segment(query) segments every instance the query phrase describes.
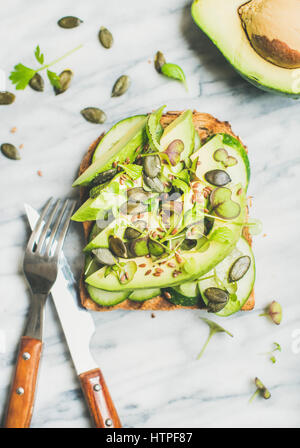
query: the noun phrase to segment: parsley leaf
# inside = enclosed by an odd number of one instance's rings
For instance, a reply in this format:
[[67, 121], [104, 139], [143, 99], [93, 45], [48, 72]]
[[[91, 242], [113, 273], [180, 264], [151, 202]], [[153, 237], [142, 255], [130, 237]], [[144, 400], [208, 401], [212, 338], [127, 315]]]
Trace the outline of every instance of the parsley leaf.
[[23, 64], [19, 63], [14, 67], [14, 71], [12, 71], [9, 77], [13, 84], [16, 84], [16, 88], [17, 90], [21, 90], [25, 89], [29, 82], [32, 78], [35, 75], [36, 71], [23, 65]]
[[59, 89], [61, 88], [60, 79], [58, 75], [56, 73], [49, 70], [47, 70], [47, 75], [49, 80], [53, 87], [55, 87]]
[[37, 45], [37, 46], [34, 53], [36, 60], [42, 65], [44, 62], [44, 55], [45, 54], [41, 53], [39, 45]]

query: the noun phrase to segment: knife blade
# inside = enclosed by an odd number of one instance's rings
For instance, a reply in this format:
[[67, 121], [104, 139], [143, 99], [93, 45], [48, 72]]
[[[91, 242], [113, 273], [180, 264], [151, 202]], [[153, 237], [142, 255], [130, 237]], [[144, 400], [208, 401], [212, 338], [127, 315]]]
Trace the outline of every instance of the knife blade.
[[[77, 284], [67, 261], [62, 251], [59, 266], [57, 279], [51, 290], [51, 295], [57, 311], [76, 371], [80, 381], [90, 412], [95, 424], [99, 428], [119, 428], [121, 425], [118, 415], [111, 398], [102, 373], [90, 352], [90, 341], [95, 331], [95, 327], [94, 322], [90, 313], [79, 305], [77, 288]], [[39, 213], [28, 204], [24, 204], [26, 213], [31, 229], [34, 227], [39, 217]]]

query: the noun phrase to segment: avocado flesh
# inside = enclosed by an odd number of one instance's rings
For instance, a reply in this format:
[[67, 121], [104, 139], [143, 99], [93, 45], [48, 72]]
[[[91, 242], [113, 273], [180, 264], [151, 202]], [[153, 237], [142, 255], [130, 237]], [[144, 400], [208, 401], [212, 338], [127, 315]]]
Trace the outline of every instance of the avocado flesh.
[[184, 149], [180, 155], [180, 160], [185, 160], [189, 157], [193, 150], [194, 146], [194, 141], [195, 129], [192, 120], [192, 110], [187, 110], [166, 127], [161, 137], [160, 142], [163, 151], [165, 151], [167, 148], [174, 140], [179, 139], [183, 141], [184, 145]]
[[[132, 290], [144, 288], [175, 286], [181, 283], [194, 280], [210, 271], [216, 264], [221, 262], [231, 251], [241, 236], [242, 226], [235, 223], [236, 221], [240, 222], [244, 222], [246, 218], [246, 200], [245, 193], [237, 194], [239, 188], [234, 186], [232, 194], [232, 199], [240, 204], [241, 208], [241, 212], [237, 220], [224, 222], [216, 219], [208, 238], [210, 242], [209, 246], [206, 251], [201, 252], [194, 250], [186, 251], [182, 251], [182, 255], [187, 261], [194, 259], [194, 269], [187, 272], [183, 270], [179, 276], [173, 276], [174, 268], [170, 267], [166, 264], [163, 265], [163, 273], [159, 276], [153, 276], [154, 269], [157, 265], [154, 266], [151, 258], [143, 257], [132, 259], [138, 265], [144, 264], [146, 267], [139, 267], [132, 280], [123, 286], [114, 275], [110, 274], [106, 277], [104, 276], [105, 268], [102, 268], [86, 278], [86, 282], [94, 287], [110, 291], [117, 291], [129, 289]], [[210, 236], [220, 227], [225, 227], [232, 231], [230, 241], [222, 242], [215, 240], [210, 240]], [[175, 263], [177, 269], [181, 269], [176, 261], [175, 256], [168, 261]], [[149, 276], [145, 273], [152, 268], [152, 272]]]
[[197, 24], [202, 30], [213, 42], [232, 65], [243, 77], [256, 86], [269, 91], [274, 91], [291, 96], [296, 98], [300, 97], [300, 85], [299, 80], [300, 70], [291, 70], [277, 66], [267, 61], [258, 54], [252, 46], [243, 28], [238, 12], [239, 7], [247, 2], [244, 0], [195, 0], [192, 6], [192, 16]]

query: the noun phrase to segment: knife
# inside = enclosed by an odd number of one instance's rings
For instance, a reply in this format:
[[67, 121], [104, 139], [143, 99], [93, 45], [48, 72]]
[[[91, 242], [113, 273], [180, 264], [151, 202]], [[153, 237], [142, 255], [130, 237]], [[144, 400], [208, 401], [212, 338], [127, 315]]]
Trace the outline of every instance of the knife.
[[[102, 373], [91, 354], [89, 347], [91, 338], [95, 330], [94, 322], [89, 312], [78, 305], [77, 285], [69, 265], [63, 253], [62, 252], [56, 282], [52, 288], [51, 293], [63, 330], [70, 352], [90, 413], [94, 423], [97, 428], [121, 428], [121, 423], [110, 395]], [[39, 213], [28, 204], [24, 204], [26, 213], [31, 229], [33, 229], [39, 217]]]

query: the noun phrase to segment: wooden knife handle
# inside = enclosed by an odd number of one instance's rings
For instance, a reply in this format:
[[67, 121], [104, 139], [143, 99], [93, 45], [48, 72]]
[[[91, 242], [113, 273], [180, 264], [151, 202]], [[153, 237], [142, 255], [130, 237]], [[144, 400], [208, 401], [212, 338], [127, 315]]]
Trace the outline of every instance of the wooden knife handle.
[[17, 361], [15, 372], [10, 394], [6, 418], [4, 426], [7, 428], [28, 428], [30, 425], [33, 409], [34, 400], [37, 376], [42, 347], [42, 343], [40, 340], [24, 336], [21, 339]]
[[98, 428], [122, 428], [121, 423], [114, 405], [110, 395], [102, 373], [100, 369], [94, 369], [79, 375], [80, 382], [92, 417], [95, 425]]

